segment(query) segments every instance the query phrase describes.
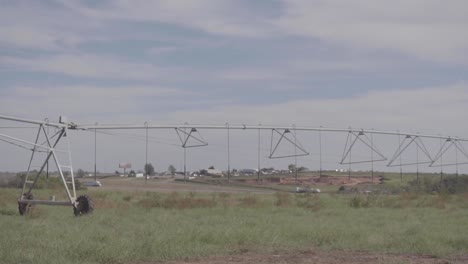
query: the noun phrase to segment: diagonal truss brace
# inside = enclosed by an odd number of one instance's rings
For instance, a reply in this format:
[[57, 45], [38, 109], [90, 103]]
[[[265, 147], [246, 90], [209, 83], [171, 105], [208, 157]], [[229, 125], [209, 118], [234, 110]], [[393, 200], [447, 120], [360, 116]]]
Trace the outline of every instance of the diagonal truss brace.
[[[398, 148], [391, 159], [387, 166], [388, 167], [405, 166], [423, 164], [431, 164], [433, 161], [429, 152], [420, 137], [416, 136], [406, 135], [405, 137], [398, 147]], [[395, 162], [408, 148], [413, 143], [415, 144], [417, 148], [423, 152], [425, 156], [430, 160], [428, 161], [424, 161], [418, 162], [420, 161], [409, 163], [405, 163], [395, 164]]]
[[[285, 129], [282, 133], [276, 129], [272, 129], [271, 141], [270, 150], [270, 155], [267, 157], [271, 159], [284, 158], [291, 157], [306, 156], [310, 154], [299, 142], [296, 137], [295, 133], [291, 133], [290, 129]], [[295, 148], [300, 150], [302, 152], [298, 154], [297, 153], [290, 155], [283, 155], [277, 156], [275, 155], [278, 148], [283, 139], [292, 144]], [[274, 132], [281, 136], [280, 137], [276, 143], [274, 147], [273, 146], [273, 142]], [[291, 134], [293, 138], [293, 140], [292, 140], [285, 135], [287, 134]]]
[[464, 148], [460, 141], [456, 139], [451, 138], [447, 138], [444, 143], [440, 148], [437, 154], [436, 154], [429, 167], [435, 167], [454, 166], [464, 164], [468, 164], [468, 161], [462, 162], [458, 162], [458, 157], [455, 163], [435, 165], [436, 161], [437, 161], [442, 158], [443, 155], [450, 149], [454, 147], [457, 155], [459, 151], [467, 160], [468, 158], [468, 153]]
[[[0, 137], [6, 138], [11, 142], [17, 142], [22, 146], [27, 145], [33, 147], [31, 148], [23, 147], [31, 151], [32, 151], [26, 175], [23, 181], [23, 185], [21, 194], [18, 200], [18, 203], [33, 204], [68, 205], [76, 206], [76, 189], [75, 187], [73, 170], [71, 164], [68, 166], [61, 165], [59, 162], [57, 152], [63, 152], [56, 149], [56, 148], [59, 143], [67, 134], [68, 129], [66, 126], [62, 128], [50, 138], [47, 132], [46, 132], [44, 124], [40, 124], [36, 137], [34, 142], [24, 140], [3, 134], [0, 134]], [[33, 200], [28, 199], [38, 180], [50, 159], [53, 159], [57, 167], [65, 189], [69, 201], [55, 201]], [[31, 166], [37, 152], [46, 152], [48, 153], [39, 170], [34, 176], [31, 176]], [[64, 175], [63, 170], [66, 166], [70, 171], [71, 179], [71, 188], [69, 187]], [[45, 142], [39, 144], [39, 139], [42, 134], [45, 138]], [[68, 146], [69, 159], [71, 163], [69, 141]]]
[[[340, 164], [348, 164], [367, 163], [387, 160], [387, 159], [377, 148], [371, 139], [362, 131], [361, 131], [357, 133], [353, 131], [349, 131], [348, 134], [345, 146]], [[371, 158], [370, 160], [358, 161], [352, 161], [350, 160], [346, 162], [346, 159], [351, 157], [351, 152], [353, 148], [358, 141], [358, 140], [366, 145], [372, 152], [377, 154], [380, 158], [376, 159]], [[350, 138], [354, 137], [354, 139]]]
[[[185, 129], [175, 128], [175, 130], [181, 142], [181, 146], [184, 148], [198, 147], [207, 146], [208, 144], [203, 138], [196, 128], [191, 128], [189, 132], [188, 133]], [[191, 139], [195, 140], [195, 144], [190, 144], [189, 140]]]

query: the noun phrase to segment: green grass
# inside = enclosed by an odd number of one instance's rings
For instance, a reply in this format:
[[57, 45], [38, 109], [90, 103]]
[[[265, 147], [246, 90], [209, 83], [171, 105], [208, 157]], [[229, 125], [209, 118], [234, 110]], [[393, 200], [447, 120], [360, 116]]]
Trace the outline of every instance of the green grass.
[[468, 195], [439, 195], [405, 194], [398, 195], [326, 194], [301, 194], [279, 193], [273, 195], [188, 193], [163, 194], [151, 192], [114, 192], [99, 190], [89, 190], [97, 206], [94, 215], [74, 218], [71, 207], [36, 206], [28, 217], [18, 216], [15, 203], [18, 193], [16, 189], [0, 189], [0, 260], [4, 263], [124, 263], [134, 261], [160, 261], [218, 255], [233, 254], [250, 251], [261, 252], [278, 252], [302, 250], [312, 247], [339, 250], [358, 250], [387, 253], [421, 254], [444, 257], [465, 254], [468, 247]]

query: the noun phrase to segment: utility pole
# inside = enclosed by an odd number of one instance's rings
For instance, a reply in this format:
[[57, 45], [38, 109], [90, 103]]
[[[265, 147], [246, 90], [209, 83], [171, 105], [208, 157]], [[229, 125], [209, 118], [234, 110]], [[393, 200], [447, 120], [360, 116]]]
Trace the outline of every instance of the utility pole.
[[321, 134], [322, 126], [320, 126], [319, 135], [319, 176], [321, 179], [322, 175], [322, 139]]
[[[373, 185], [374, 181], [374, 157], [373, 155], [374, 151], [375, 150], [371, 149], [371, 181]], [[372, 148], [374, 148], [373, 139], [373, 133], [371, 133], [371, 144]], [[374, 130], [373, 128], [372, 130]]]
[[[95, 127], [94, 144], [95, 142], [94, 147], [94, 180], [97, 181], [97, 130]], [[96, 121], [95, 126], [99, 125], [98, 124]]]
[[230, 134], [229, 123], [226, 122], [227, 132], [227, 172], [228, 184], [230, 181]]
[[[260, 127], [258, 130], [258, 149], [257, 170], [258, 170], [257, 173], [257, 184], [260, 184], [260, 151], [261, 153], [260, 144], [261, 135], [260, 132]], [[259, 126], [261, 125], [259, 122]]]
[[145, 167], [144, 165], [145, 173], [145, 184], [147, 183], [148, 175], [148, 144], [148, 122], [145, 122], [144, 124], [146, 128], [145, 133], [146, 131], [146, 146], [145, 163]]
[[[46, 169], [46, 181], [48, 185], [49, 175], [49, 160], [47, 160]], [[47, 126], [47, 138], [49, 135], [49, 126]], [[49, 123], [49, 120], [46, 116], [45, 121], [47, 123]], [[47, 151], [47, 155], [49, 155], [49, 151]]]
[[186, 148], [185, 146], [183, 147], [184, 153], [184, 165], [183, 163], [184, 171], [184, 182], [187, 182], [186, 177]]
[[298, 182], [298, 178], [297, 161], [297, 141], [296, 130], [296, 126], [297, 125], [293, 124], [294, 132], [294, 160], [295, 164], [294, 165], [295, 175], [295, 179], [296, 185]]

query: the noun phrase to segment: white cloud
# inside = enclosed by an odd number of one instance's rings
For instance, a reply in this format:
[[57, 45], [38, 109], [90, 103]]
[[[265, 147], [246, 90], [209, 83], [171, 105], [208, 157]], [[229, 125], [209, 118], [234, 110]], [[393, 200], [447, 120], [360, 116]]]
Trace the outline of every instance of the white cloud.
[[254, 68], [248, 69], [242, 68], [238, 69], [227, 70], [221, 73], [220, 72], [220, 77], [227, 80], [241, 81], [244, 80], [272, 80], [285, 79], [289, 77], [284, 73], [279, 72], [278, 69], [264, 69]]
[[53, 49], [57, 48], [55, 44], [55, 39], [52, 35], [52, 33], [45, 30], [41, 32], [34, 30], [34, 29], [22, 26], [14, 26], [8, 27], [0, 28], [0, 43], [5, 44], [11, 45], [17, 47], [35, 48], [44, 49]]
[[150, 48], [147, 52], [148, 54], [157, 56], [158, 55], [171, 53], [177, 51], [177, 47], [173, 46], [163, 46], [161, 47], [156, 47]]
[[3, 57], [0, 63], [9, 68], [20, 69], [24, 71], [30, 71], [47, 72], [65, 74], [70, 76], [94, 78], [124, 79], [143, 80], [154, 79], [166, 72], [166, 69], [158, 67], [148, 63], [137, 63], [126, 61], [117, 57], [86, 54], [63, 54], [61, 55], [44, 56], [33, 58], [29, 58], [25, 59], [21, 58]]
[[95, 19], [115, 19], [135, 21], [144, 21], [168, 23], [201, 30], [214, 34], [249, 37], [263, 37], [297, 35], [318, 39], [365, 52], [371, 50], [385, 50], [437, 61], [463, 63], [467, 60], [468, 48], [468, 34], [465, 29], [468, 25], [468, 18], [464, 12], [468, 7], [467, 1], [457, 0], [444, 3], [437, 0], [421, 1], [377, 1], [361, 0], [349, 2], [336, 0], [326, 1], [291, 0], [283, 1], [279, 16], [275, 17], [250, 10], [248, 5], [243, 5], [235, 1], [220, 1], [212, 0], [179, 2], [166, 0], [162, 1], [113, 1], [92, 9], [79, 4], [66, 3], [74, 10]]
[[465, 11], [468, 7], [468, 3], [464, 1], [439, 1], [435, 0], [425, 1], [369, 1], [365, 0], [353, 1], [320, 1], [293, 0], [284, 2], [286, 10], [283, 16], [277, 20], [277, 25], [282, 28], [285, 34], [296, 34], [313, 38], [329, 41], [363, 50], [370, 49], [378, 49], [394, 51], [426, 59], [448, 62], [455, 62], [462, 63], [466, 62], [468, 51], [468, 34], [466, 30], [468, 23], [468, 17]]
[[[164, 104], [169, 98], [171, 99], [186, 96], [190, 94], [175, 88], [140, 86], [110, 87], [78, 85], [72, 86], [57, 86], [49, 87], [23, 86], [10, 88], [1, 98], [0, 113], [7, 113], [11, 115], [22, 116], [29, 116], [32, 114], [37, 118], [41, 119], [46, 116], [54, 118], [54, 119], [60, 115], [66, 115], [73, 120], [88, 119], [96, 115], [113, 117], [117, 119], [122, 115], [139, 113], [141, 116], [135, 119], [144, 119], [154, 113], [141, 113], [144, 106], [148, 107], [151, 102], [155, 104]], [[29, 106], [27, 107], [16, 107], [20, 104]], [[31, 114], [31, 109], [36, 110]]]
[[[118, 122], [122, 115], [126, 117], [122, 122], [131, 122], [131, 120], [149, 120], [152, 124], [181, 123], [179, 122], [222, 124], [226, 122], [233, 124], [251, 124], [278, 125], [319, 126], [342, 128], [350, 126], [357, 128], [371, 128], [389, 130], [407, 130], [413, 132], [440, 133], [463, 137], [468, 125], [461, 121], [468, 110], [468, 85], [464, 83], [441, 87], [371, 92], [348, 98], [324, 99], [304, 99], [272, 104], [250, 105], [234, 105], [232, 101], [222, 100], [197, 101], [187, 100], [193, 94], [176, 88], [139, 86], [112, 87], [88, 86], [82, 85], [46, 87], [20, 86], [8, 89], [1, 97], [0, 112], [15, 115], [28, 117], [33, 109], [43, 109], [35, 114], [41, 118], [46, 115], [52, 116], [64, 112], [73, 120], [104, 114]], [[171, 109], [156, 118], [151, 116], [159, 113], [136, 111], [144, 106], [149, 107], [149, 103], [166, 105], [182, 105], [205, 104], [210, 105], [210, 110], [178, 110]], [[18, 105], [28, 105], [27, 108], [15, 107]]]
[[267, 80], [297, 80], [305, 77], [311, 78], [313, 73], [316, 76], [321, 76], [321, 74], [336, 74], [345, 73], [347, 74], [370, 73], [389, 69], [393, 67], [390, 62], [373, 62], [368, 59], [358, 59], [348, 60], [316, 59], [312, 58], [308, 59], [303, 58], [297, 59], [292, 58], [288, 60], [278, 64], [267, 65], [263, 67], [254, 67], [250, 68], [246, 67], [236, 68], [224, 71], [219, 74], [221, 78], [232, 81], [244, 81]]
[[76, 11], [96, 19], [115, 19], [135, 21], [145, 21], [160, 22], [184, 26], [203, 30], [207, 32], [216, 34], [255, 37], [267, 35], [273, 30], [270, 21], [250, 11], [248, 6], [246, 7], [240, 5], [235, 1], [201, 0], [194, 1], [192, 0], [182, 2], [167, 0], [156, 1], [138, 0], [136, 1], [109, 1], [102, 5], [95, 8], [89, 8], [81, 4], [64, 1], [64, 4]]
[[22, 48], [51, 51], [57, 51], [72, 50], [76, 49], [77, 45], [92, 40], [101, 40], [105, 38], [101, 35], [95, 34], [97, 30], [102, 28], [98, 20], [90, 20], [75, 12], [69, 12], [56, 6], [52, 7], [47, 7], [45, 3], [32, 2], [26, 3], [16, 1], [9, 4], [2, 4], [0, 11], [0, 45], [12, 48]]
[[[260, 11], [243, 2], [210, 0], [181, 2], [168, 0], [156, 1], [136, 0], [138, 1], [106, 1], [91, 8], [79, 2], [61, 1], [66, 8], [47, 8], [39, 4], [19, 4], [2, 6], [0, 22], [5, 26], [0, 29], [0, 43], [21, 47], [45, 49], [76, 48], [77, 44], [106, 39], [118, 39], [125, 35], [132, 36], [131, 32], [120, 32], [118, 37], [106, 30], [111, 28], [114, 20], [129, 21], [143, 21], [172, 24], [185, 27], [199, 29], [212, 34], [245, 37], [284, 37], [290, 35], [298, 35], [320, 40], [365, 53], [374, 50], [396, 52], [420, 58], [444, 62], [466, 63], [468, 56], [468, 34], [465, 29], [468, 25], [468, 17], [465, 11], [468, 7], [467, 2], [462, 0], [446, 2], [436, 0], [396, 1], [379, 1], [359, 0], [350, 2], [336, 0], [324, 1], [293, 0], [283, 1], [282, 5], [278, 5], [275, 16]], [[143, 32], [135, 31], [136, 36]], [[149, 31], [142, 34], [149, 36]]]
[[428, 131], [435, 133], [444, 133], [462, 136], [464, 132], [468, 130], [468, 126], [456, 120], [462, 120], [464, 115], [468, 110], [468, 85], [461, 83], [451, 86], [419, 89], [413, 90], [402, 90], [371, 92], [370, 93], [349, 98], [331, 99], [306, 99], [270, 105], [250, 106], [246, 105], [219, 107], [212, 111], [196, 111], [175, 113], [169, 116], [168, 120], [174, 119], [179, 121], [182, 116], [187, 120], [197, 123], [202, 123], [208, 120], [212, 123], [218, 123], [222, 124], [227, 121], [239, 124], [256, 124], [261, 121], [264, 125], [270, 124], [275, 125], [289, 125], [295, 123], [299, 125], [336, 127], [343, 128], [350, 126], [361, 128], [369, 128], [397, 130], [409, 130], [409, 132]]

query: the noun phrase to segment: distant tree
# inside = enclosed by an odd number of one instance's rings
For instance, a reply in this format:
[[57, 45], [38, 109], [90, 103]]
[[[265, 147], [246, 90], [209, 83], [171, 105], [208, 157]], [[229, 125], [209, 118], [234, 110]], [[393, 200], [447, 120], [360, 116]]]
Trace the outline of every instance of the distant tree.
[[234, 173], [237, 173], [239, 171], [236, 169], [232, 169], [233, 174]]
[[136, 172], [133, 170], [131, 170], [128, 175], [128, 177], [135, 177], [136, 176]]
[[86, 172], [84, 170], [80, 169], [78, 169], [76, 175], [77, 178], [83, 178], [85, 176]]
[[205, 169], [201, 169], [200, 171], [200, 175], [204, 175], [207, 176], [208, 175], [208, 171]]
[[302, 166], [298, 168], [297, 171], [300, 172], [304, 172], [310, 170], [306, 167]]
[[293, 164], [289, 164], [288, 166], [288, 170], [294, 172], [296, 168], [297, 167]]
[[115, 172], [115, 175], [120, 175], [120, 173], [117, 169]]
[[215, 169], [215, 168], [212, 164], [209, 168], [208, 166], [208, 169]]
[[168, 172], [172, 175], [174, 175], [176, 171], [176, 169], [173, 165], [169, 165], [168, 170]]
[[151, 163], [147, 163], [146, 165], [145, 163], [144, 170], [146, 175], [150, 175], [150, 176], [154, 175], [155, 171], [155, 170], [152, 164]]

